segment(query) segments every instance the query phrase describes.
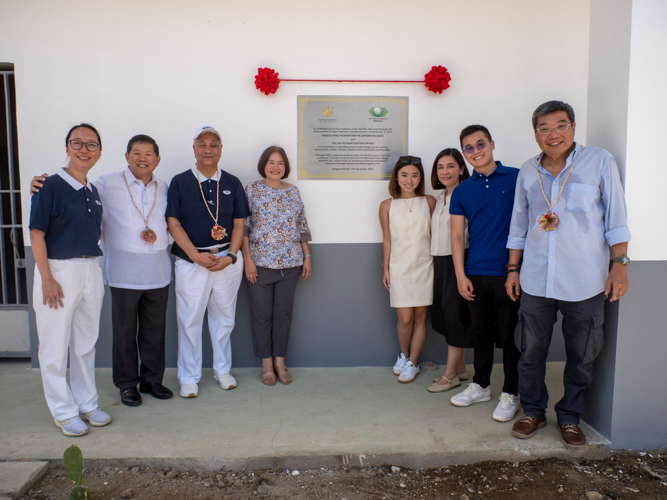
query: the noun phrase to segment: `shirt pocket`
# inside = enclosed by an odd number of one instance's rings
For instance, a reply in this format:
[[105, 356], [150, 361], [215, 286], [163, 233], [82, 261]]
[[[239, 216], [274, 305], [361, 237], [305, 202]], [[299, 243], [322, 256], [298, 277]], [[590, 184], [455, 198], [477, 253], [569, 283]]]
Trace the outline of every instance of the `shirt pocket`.
[[567, 200], [567, 209], [572, 212], [590, 212], [592, 209], [596, 200], [596, 196], [597, 186], [589, 184], [577, 183], [572, 183], [568, 185]]
[[224, 194], [221, 190], [219, 197], [219, 214], [232, 215], [234, 211], [234, 199], [233, 194]]

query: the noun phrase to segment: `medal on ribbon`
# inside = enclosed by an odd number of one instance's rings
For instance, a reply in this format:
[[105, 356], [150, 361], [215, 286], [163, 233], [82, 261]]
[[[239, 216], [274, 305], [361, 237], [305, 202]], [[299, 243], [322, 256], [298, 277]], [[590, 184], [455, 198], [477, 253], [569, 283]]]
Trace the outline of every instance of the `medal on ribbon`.
[[554, 213], [549, 211], [545, 214], [541, 215], [538, 220], [538, 224], [540, 228], [546, 231], [552, 231], [556, 229], [558, 225], [559, 221], [558, 216]]
[[156, 205], [158, 186], [156, 181], [155, 188], [155, 194], [153, 204], [149, 213], [148, 217], [144, 217], [143, 212], [140, 210], [135, 201], [132, 194], [124, 172], [123, 171], [122, 175], [129, 193], [130, 197], [135, 208], [139, 213], [145, 225], [145, 229], [140, 233], [140, 237], [144, 244], [148, 244], [151, 246], [153, 246], [157, 239], [157, 235], [149, 226], [149, 221], [153, 211]]
[[538, 179], [542, 194], [548, 207], [548, 211], [544, 214], [540, 215], [538, 219], [538, 226], [543, 230], [548, 232], [553, 231], [558, 227], [559, 219], [553, 209], [558, 202], [561, 196], [568, 179], [574, 168], [584, 148], [583, 146], [582, 146], [562, 185], [556, 200], [551, 204], [544, 190], [539, 169], [537, 169]]
[[227, 235], [226, 230], [225, 228], [220, 226], [216, 223], [211, 230], [211, 234], [214, 239], [216, 240], [220, 240], [224, 239]]
[[201, 194], [206, 207], [211, 217], [214, 221], [214, 225], [211, 231], [211, 237], [217, 241], [224, 239], [227, 235], [226, 229], [218, 224], [219, 206], [219, 189], [220, 185], [219, 178], [219, 172], [220, 171], [216, 170], [216, 181], [217, 185], [216, 196], [216, 213], [214, 217], [209, 207], [206, 199], [200, 182], [198, 178], [197, 179], [200, 189]]
[[150, 245], [153, 246], [157, 239], [157, 235], [156, 234], [152, 229], [147, 226], [145, 230], [141, 232], [141, 238], [145, 243]]

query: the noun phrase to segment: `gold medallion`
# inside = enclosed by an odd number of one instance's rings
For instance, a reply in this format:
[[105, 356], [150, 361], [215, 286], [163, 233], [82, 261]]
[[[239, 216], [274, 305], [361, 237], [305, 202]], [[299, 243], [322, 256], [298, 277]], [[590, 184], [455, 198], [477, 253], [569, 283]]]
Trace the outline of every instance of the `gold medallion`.
[[216, 240], [221, 240], [227, 236], [226, 229], [222, 227], [217, 224], [215, 224], [211, 230], [211, 233], [212, 237]]
[[149, 244], [151, 247], [156, 242], [157, 238], [156, 233], [151, 229], [147, 226], [145, 230], [141, 232], [141, 239], [146, 243], [144, 244]]
[[540, 228], [548, 232], [556, 229], [559, 223], [559, 217], [554, 213], [549, 211], [545, 214], [541, 215], [538, 220], [538, 224]]

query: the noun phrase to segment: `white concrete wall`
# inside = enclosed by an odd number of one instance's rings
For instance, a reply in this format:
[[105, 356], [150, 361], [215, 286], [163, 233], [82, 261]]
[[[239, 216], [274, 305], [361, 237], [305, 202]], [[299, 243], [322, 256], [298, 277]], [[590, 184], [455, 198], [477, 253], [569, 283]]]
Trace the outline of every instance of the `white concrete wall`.
[[632, 233], [629, 254], [636, 260], [667, 261], [667, 234], [660, 224], [660, 216], [664, 211], [664, 202], [666, 198], [664, 165], [652, 144], [657, 144], [660, 150], [664, 144], [665, 122], [667, 115], [667, 100], [665, 96], [664, 83], [667, 79], [667, 67], [665, 63], [667, 51], [667, 31], [664, 26], [667, 21], [667, 3], [663, 0], [632, 0], [632, 33], [630, 49], [630, 62], [627, 141], [627, 168], [625, 185], [629, 216], [629, 223]]
[[[72, 124], [88, 120], [100, 129], [104, 144], [103, 156], [91, 177], [123, 169], [126, 142], [133, 134], [148, 133], [160, 143], [163, 160], [157, 174], [167, 180], [192, 165], [191, 136], [196, 127], [210, 123], [224, 135], [223, 167], [241, 178], [244, 184], [258, 177], [255, 168], [260, 152], [270, 144], [284, 145], [292, 162], [296, 162], [296, 94], [406, 95], [410, 97], [410, 152], [429, 164], [440, 149], [457, 145], [461, 127], [478, 121], [489, 126], [496, 141], [496, 158], [516, 167], [536, 151], [529, 118], [536, 105], [553, 98], [570, 102], [577, 112], [578, 139], [586, 138], [589, 25], [589, 0], [561, 0], [556, 7], [547, 0], [419, 0], [407, 3], [399, 0], [339, 1], [333, 4], [300, 0], [239, 2], [206, 0], [194, 4], [161, 0], [98, 2], [67, 0], [1, 0], [0, 5], [0, 61], [15, 63], [22, 186], [26, 190], [33, 174], [56, 171], [64, 162], [64, 134]], [[381, 242], [377, 214], [379, 202], [387, 196], [385, 181], [296, 181], [305, 201], [315, 243]], [[452, 74], [451, 88], [437, 96], [418, 84], [321, 84], [283, 83], [275, 96], [266, 97], [253, 87], [257, 67], [273, 67], [285, 78], [419, 79], [437, 63], [446, 66]], [[29, 204], [24, 202], [24, 221], [28, 220]]]

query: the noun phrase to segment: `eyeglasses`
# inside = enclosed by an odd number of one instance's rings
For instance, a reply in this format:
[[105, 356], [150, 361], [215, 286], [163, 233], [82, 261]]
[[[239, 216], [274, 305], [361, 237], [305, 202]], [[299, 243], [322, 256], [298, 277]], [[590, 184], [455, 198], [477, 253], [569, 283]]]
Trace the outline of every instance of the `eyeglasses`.
[[563, 133], [567, 131], [572, 124], [570, 123], [561, 123], [553, 127], [543, 126], [536, 129], [537, 132], [541, 135], [546, 135], [550, 134], [552, 130], [555, 130], [556, 132]]
[[401, 163], [407, 165], [407, 164], [411, 164], [415, 165], [417, 164], [421, 164], [421, 158], [413, 156], [402, 156], [397, 160]]
[[79, 140], [70, 140], [69, 145], [72, 149], [77, 150], [81, 150], [84, 145], [85, 145], [87, 151], [94, 152], [98, 150], [100, 146], [100, 144], [96, 142], [92, 141], [88, 142], [84, 142]]
[[486, 147], [487, 142], [484, 140], [480, 140], [474, 145], [476, 146], [468, 145], [463, 148], [463, 152], [468, 155], [472, 154], [475, 150], [475, 148], [480, 151], [485, 149]]

